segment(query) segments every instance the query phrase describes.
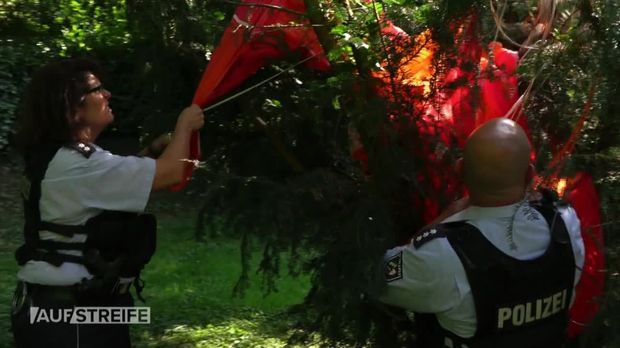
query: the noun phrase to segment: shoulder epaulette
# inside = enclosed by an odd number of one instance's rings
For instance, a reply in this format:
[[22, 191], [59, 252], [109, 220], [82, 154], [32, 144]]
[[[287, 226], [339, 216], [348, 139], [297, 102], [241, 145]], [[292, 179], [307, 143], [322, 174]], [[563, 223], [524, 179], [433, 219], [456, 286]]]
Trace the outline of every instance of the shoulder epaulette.
[[96, 149], [94, 146], [80, 142], [79, 142], [67, 145], [67, 147], [75, 150], [81, 154], [86, 158], [89, 158], [95, 151], [96, 153]]
[[446, 237], [445, 232], [440, 224], [436, 226], [430, 227], [421, 231], [414, 236], [411, 241], [416, 249], [419, 249], [421, 246], [434, 239]]

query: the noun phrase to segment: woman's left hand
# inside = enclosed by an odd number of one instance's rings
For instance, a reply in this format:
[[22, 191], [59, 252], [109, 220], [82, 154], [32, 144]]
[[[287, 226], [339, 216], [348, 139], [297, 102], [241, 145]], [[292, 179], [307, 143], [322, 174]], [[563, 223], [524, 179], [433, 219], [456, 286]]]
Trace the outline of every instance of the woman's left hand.
[[141, 153], [141, 154], [149, 157], [156, 158], [160, 156], [171, 141], [172, 137], [172, 133], [164, 133], [153, 140]]

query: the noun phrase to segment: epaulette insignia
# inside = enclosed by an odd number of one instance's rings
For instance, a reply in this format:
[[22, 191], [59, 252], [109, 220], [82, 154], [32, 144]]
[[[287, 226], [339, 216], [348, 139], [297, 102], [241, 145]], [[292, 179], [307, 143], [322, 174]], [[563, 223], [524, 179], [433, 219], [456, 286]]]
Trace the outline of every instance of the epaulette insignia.
[[402, 263], [402, 250], [400, 252], [386, 260], [385, 265], [385, 281], [390, 282], [400, 279], [402, 279], [403, 275], [402, 268], [403, 270]]
[[72, 144], [69, 147], [77, 151], [85, 157], [88, 158], [97, 150], [94, 146], [80, 142]]
[[412, 242], [415, 248], [418, 249], [423, 245], [432, 240], [439, 238], [445, 237], [445, 232], [441, 228], [437, 227], [433, 227], [429, 229], [421, 231], [412, 238]]

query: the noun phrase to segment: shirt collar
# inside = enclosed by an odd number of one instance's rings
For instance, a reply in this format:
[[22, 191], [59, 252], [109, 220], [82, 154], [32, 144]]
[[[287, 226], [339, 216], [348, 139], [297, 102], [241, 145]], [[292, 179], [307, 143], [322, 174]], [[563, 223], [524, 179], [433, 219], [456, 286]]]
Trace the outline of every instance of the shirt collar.
[[460, 212], [450, 216], [441, 222], [450, 222], [468, 220], [472, 220], [492, 218], [501, 218], [512, 217], [518, 209], [525, 203], [525, 199], [521, 201], [513, 204], [494, 207], [469, 206], [469, 207]]

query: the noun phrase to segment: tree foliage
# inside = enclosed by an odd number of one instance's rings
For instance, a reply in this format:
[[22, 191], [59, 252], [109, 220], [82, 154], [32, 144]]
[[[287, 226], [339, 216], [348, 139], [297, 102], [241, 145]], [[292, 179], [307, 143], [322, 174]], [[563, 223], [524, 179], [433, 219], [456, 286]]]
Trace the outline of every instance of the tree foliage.
[[[257, 244], [264, 249], [258, 272], [262, 275], [265, 292], [277, 291], [277, 279], [283, 272], [311, 274], [313, 287], [298, 312], [303, 313], [302, 327], [345, 342], [395, 346], [401, 337], [390, 329], [391, 320], [370, 311], [366, 301], [382, 289], [382, 252], [404, 241], [422, 225], [423, 205], [412, 204], [411, 196], [434, 196], [443, 206], [455, 196], [434, 192], [424, 184], [429, 161], [414, 155], [421, 143], [438, 144], [437, 139], [424, 137], [403, 115], [422, 117], [394, 94], [390, 99], [376, 95], [380, 84], [372, 74], [384, 66], [394, 78], [398, 71], [389, 69], [402, 59], [403, 51], [393, 50], [379, 30], [387, 17], [413, 37], [430, 28], [440, 53], [434, 62], [436, 74], [430, 93], [419, 100], [427, 103], [439, 92], [436, 81], [456, 59], [454, 27], [458, 20], [475, 12], [476, 35], [484, 45], [497, 38], [511, 48], [524, 50], [515, 44], [527, 40], [539, 1], [426, 0], [306, 1], [308, 10], [334, 69], [325, 75], [302, 69], [292, 71], [209, 113], [202, 140], [205, 157], [194, 184], [202, 208], [198, 218], [197, 238], [205, 239], [204, 228], [216, 225], [241, 237], [243, 271], [235, 289], [240, 295], [248, 284], [250, 247]], [[235, 5], [229, 2], [201, 0], [173, 0], [158, 2], [139, 0], [112, 1], [30, 0], [0, 2], [0, 147], [5, 147], [21, 91], [33, 69], [55, 55], [90, 55], [103, 61], [109, 72], [105, 82], [113, 92], [112, 106], [119, 117], [110, 134], [138, 134], [145, 139], [170, 128], [179, 109], [188, 103], [202, 71], [229, 20]], [[618, 316], [617, 266], [618, 256], [617, 224], [620, 189], [619, 109], [620, 10], [616, 0], [567, 0], [559, 3], [552, 33], [544, 40], [534, 41], [520, 64], [521, 93], [530, 90], [525, 109], [539, 154], [537, 168], [546, 174], [550, 156], [562, 143], [550, 139], [568, 139], [588, 103], [592, 105], [575, 150], [562, 167], [564, 176], [585, 168], [594, 174], [600, 191], [608, 246], [609, 288], [600, 322], [590, 332], [588, 346], [612, 345], [620, 340], [606, 319]], [[293, 52], [287, 60], [270, 64], [239, 88], [247, 88], [300, 60]], [[357, 134], [369, 157], [366, 171], [350, 156], [351, 136]], [[449, 151], [445, 155], [445, 169], [460, 154]], [[418, 51], [424, 43], [409, 41], [405, 51]], [[501, 19], [501, 33], [495, 15]]]

